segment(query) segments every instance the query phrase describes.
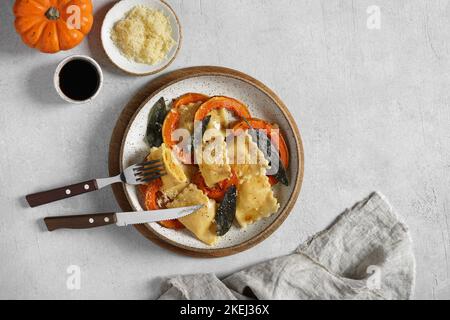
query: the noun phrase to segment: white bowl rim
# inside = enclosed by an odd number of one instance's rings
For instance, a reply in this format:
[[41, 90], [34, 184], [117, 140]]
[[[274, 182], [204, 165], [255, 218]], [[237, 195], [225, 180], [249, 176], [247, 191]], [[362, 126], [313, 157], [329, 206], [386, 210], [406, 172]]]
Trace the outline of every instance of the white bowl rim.
[[[103, 85], [103, 74], [102, 69], [96, 60], [91, 57], [84, 55], [77, 54], [73, 55], [67, 57], [60, 61], [54, 73], [53, 81], [55, 89], [60, 97], [64, 100], [71, 103], [76, 104], [84, 104], [89, 102], [93, 100], [100, 92]], [[74, 60], [79, 59], [89, 61], [96, 69], [99, 75], [99, 85], [94, 95], [89, 98], [85, 100], [76, 100], [72, 99], [63, 93], [60, 87], [59, 80], [59, 75], [62, 68], [70, 61]]]
[[168, 67], [174, 61], [178, 54], [180, 50], [183, 37], [182, 32], [181, 24], [177, 15], [173, 9], [166, 1], [162, 0], [155, 0], [160, 2], [167, 7], [168, 11], [172, 13], [175, 19], [179, 35], [179, 38], [176, 45], [176, 50], [172, 58], [170, 59], [163, 65], [159, 68], [155, 70], [147, 72], [134, 72], [127, 69], [117, 63], [105, 47], [103, 40], [103, 36], [102, 36], [105, 32], [105, 21], [107, 21], [108, 16], [112, 9], [128, 0], [121, 0], [116, 3], [109, 9], [104, 18], [102, 24], [100, 34], [100, 38], [102, 45], [103, 50], [108, 58], [116, 67], [125, 72], [132, 75], [139, 76], [143, 76], [155, 74], [160, 72]]

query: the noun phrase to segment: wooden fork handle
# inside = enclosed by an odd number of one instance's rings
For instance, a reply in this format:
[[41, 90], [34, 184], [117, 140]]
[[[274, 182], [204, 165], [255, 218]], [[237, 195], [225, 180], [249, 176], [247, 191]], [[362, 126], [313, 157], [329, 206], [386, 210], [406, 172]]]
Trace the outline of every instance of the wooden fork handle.
[[47, 227], [48, 231], [52, 231], [58, 229], [66, 228], [67, 229], [83, 229], [104, 226], [116, 223], [116, 217], [114, 212], [110, 212], [108, 213], [87, 214], [81, 215], [64, 216], [56, 217], [48, 217], [44, 219], [44, 221]]
[[96, 180], [94, 179], [75, 184], [62, 187], [50, 190], [32, 194], [26, 196], [26, 200], [31, 207], [34, 207], [75, 196], [93, 191], [98, 190], [98, 186]]

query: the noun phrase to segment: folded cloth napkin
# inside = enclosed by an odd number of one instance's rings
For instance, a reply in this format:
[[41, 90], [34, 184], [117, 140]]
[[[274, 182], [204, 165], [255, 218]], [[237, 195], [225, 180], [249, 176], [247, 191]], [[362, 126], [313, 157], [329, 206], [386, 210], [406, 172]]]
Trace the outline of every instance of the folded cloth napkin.
[[221, 280], [212, 274], [183, 275], [168, 279], [163, 287], [163, 293], [159, 299], [345, 299], [410, 299], [414, 288], [415, 272], [415, 261], [412, 249], [412, 244], [407, 227], [401, 223], [384, 197], [378, 193], [373, 193], [365, 199], [342, 213], [329, 228], [315, 235], [299, 246], [294, 253], [255, 265]]

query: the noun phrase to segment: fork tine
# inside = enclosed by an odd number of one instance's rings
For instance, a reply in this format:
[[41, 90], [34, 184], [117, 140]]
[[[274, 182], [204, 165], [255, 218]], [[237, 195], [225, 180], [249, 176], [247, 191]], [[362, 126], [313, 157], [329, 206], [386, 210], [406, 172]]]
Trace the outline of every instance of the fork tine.
[[158, 165], [148, 166], [141, 169], [135, 170], [134, 173], [136, 175], [141, 174], [143, 172], [147, 172], [151, 170], [160, 170], [164, 169], [164, 165], [162, 164], [156, 164]]
[[156, 171], [148, 171], [150, 172], [140, 174], [137, 178], [145, 178], [149, 176], [156, 175], [164, 175], [167, 173], [163, 170], [159, 171], [154, 170]]
[[135, 166], [133, 169], [133, 170], [137, 170], [145, 167], [146, 166], [153, 164], [162, 163], [160, 159], [155, 159], [157, 160], [153, 160], [137, 164]]
[[159, 159], [148, 161], [138, 164], [133, 167], [132, 173], [134, 176], [134, 180], [139, 184], [146, 183], [166, 175], [165, 168], [164, 164], [161, 159]]
[[161, 173], [163, 174], [150, 175], [152, 176], [147, 177], [144, 179], [141, 178], [137, 179], [137, 181], [142, 182], [149, 182], [156, 179], [161, 177], [165, 175], [165, 173]]
[[145, 182], [149, 182], [153, 180], [161, 177], [165, 175], [165, 174], [161, 175], [157, 175], [153, 177], [152, 177], [147, 178], [141, 181]]

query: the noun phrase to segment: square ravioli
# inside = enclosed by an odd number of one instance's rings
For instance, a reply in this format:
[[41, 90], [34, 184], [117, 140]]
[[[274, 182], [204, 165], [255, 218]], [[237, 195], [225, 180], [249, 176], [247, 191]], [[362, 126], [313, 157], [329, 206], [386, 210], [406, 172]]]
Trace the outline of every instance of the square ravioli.
[[198, 151], [197, 156], [199, 168], [207, 186], [212, 187], [217, 183], [226, 179], [231, 176], [231, 168], [227, 160], [227, 150], [225, 140], [222, 135], [217, 135], [212, 139], [208, 141], [203, 143], [202, 149]]
[[268, 177], [264, 175], [256, 175], [242, 182], [238, 187], [238, 192], [236, 214], [236, 220], [243, 229], [249, 224], [251, 224], [276, 212], [279, 208], [279, 204], [274, 196]]
[[214, 200], [210, 199], [200, 190], [193, 184], [191, 184], [183, 190], [173, 201], [167, 204], [167, 208], [174, 208], [202, 204], [205, 206], [193, 213], [183, 217], [178, 220], [201, 241], [209, 245], [213, 245], [218, 239], [216, 233], [214, 220], [216, 211], [216, 204]]
[[239, 134], [232, 140], [227, 142], [227, 149], [228, 163], [232, 164], [240, 181], [244, 181], [250, 179], [255, 176], [265, 175], [269, 164], [264, 155], [255, 142], [253, 142], [252, 137], [246, 132]]

